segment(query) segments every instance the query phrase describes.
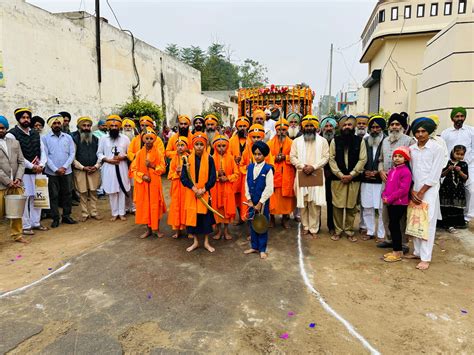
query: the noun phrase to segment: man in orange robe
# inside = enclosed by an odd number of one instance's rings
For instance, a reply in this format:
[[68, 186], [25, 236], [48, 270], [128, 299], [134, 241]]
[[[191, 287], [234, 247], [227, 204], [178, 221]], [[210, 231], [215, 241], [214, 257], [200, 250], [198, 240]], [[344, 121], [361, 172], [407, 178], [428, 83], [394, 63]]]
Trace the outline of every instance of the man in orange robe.
[[178, 139], [178, 137], [183, 136], [187, 138], [188, 142], [188, 153], [193, 149], [192, 139], [193, 135], [189, 127], [190, 127], [191, 122], [190, 118], [186, 115], [179, 115], [178, 118], [178, 126], [179, 124], [178, 132], [172, 135], [169, 140], [166, 149], [166, 157], [171, 160], [177, 153], [175, 149], [175, 144]]
[[[147, 127], [153, 129], [153, 119], [148, 116], [144, 116], [139, 119], [140, 130], [141, 134], [137, 135], [132, 139], [127, 152], [127, 156], [130, 162], [134, 161], [135, 156], [138, 152], [143, 146], [144, 144], [141, 136], [145, 131]], [[154, 146], [160, 151], [163, 156], [165, 152], [165, 148], [163, 142], [160, 137], [157, 137], [155, 141]]]
[[245, 176], [245, 168], [243, 172], [240, 166], [240, 162], [247, 143], [247, 136], [250, 123], [246, 117], [242, 116], [236, 120], [235, 124], [237, 129], [236, 133], [230, 138], [229, 143], [229, 149], [230, 153], [233, 157], [235, 162], [239, 167], [240, 172], [239, 176], [233, 185], [233, 189], [235, 198], [235, 203], [237, 207], [240, 212], [240, 217], [236, 216], [234, 221], [234, 225], [238, 225], [243, 223], [242, 219], [242, 213], [240, 207], [242, 202], [241, 193], [242, 187], [245, 182], [244, 180]]
[[290, 154], [292, 141], [287, 135], [289, 124], [286, 119], [282, 118], [275, 123], [277, 135], [271, 139], [268, 143], [271, 152], [275, 158], [274, 173], [274, 192], [270, 199], [270, 208], [271, 218], [270, 225], [274, 227], [275, 221], [275, 215], [282, 215], [282, 226], [286, 229], [290, 228], [289, 221], [289, 214], [296, 208], [296, 202], [294, 190], [295, 169], [290, 160]]
[[160, 238], [164, 236], [159, 230], [159, 223], [162, 216], [166, 211], [166, 207], [162, 189], [161, 176], [166, 170], [166, 168], [163, 154], [154, 146], [157, 136], [154, 130], [147, 127], [145, 132], [142, 132], [142, 138], [145, 145], [139, 151], [136, 155], [131, 167], [135, 183], [135, 199], [136, 207], [135, 224], [147, 224], [147, 230], [140, 238], [146, 238], [156, 233]]
[[233, 157], [228, 149], [229, 145], [229, 139], [223, 135], [217, 135], [213, 141], [214, 154], [213, 156], [215, 164], [217, 176], [217, 180], [215, 186], [211, 189], [212, 205], [224, 218], [222, 218], [215, 214], [217, 234], [213, 238], [218, 240], [222, 237], [221, 224], [224, 224], [224, 238], [227, 240], [233, 239], [228, 230], [228, 225], [235, 216], [236, 214], [236, 207], [233, 189], [233, 185], [240, 175], [239, 168], [235, 162]]
[[176, 233], [171, 236], [174, 238], [178, 238], [181, 234], [185, 234], [186, 225], [185, 220], [185, 199], [186, 187], [181, 183], [180, 179], [183, 163], [183, 157], [189, 155], [186, 152], [188, 148], [188, 141], [186, 137], [180, 136], [175, 143], [175, 149], [177, 153], [170, 162], [170, 167], [168, 175], [168, 179], [171, 180], [170, 195], [171, 202], [169, 209], [167, 222]]

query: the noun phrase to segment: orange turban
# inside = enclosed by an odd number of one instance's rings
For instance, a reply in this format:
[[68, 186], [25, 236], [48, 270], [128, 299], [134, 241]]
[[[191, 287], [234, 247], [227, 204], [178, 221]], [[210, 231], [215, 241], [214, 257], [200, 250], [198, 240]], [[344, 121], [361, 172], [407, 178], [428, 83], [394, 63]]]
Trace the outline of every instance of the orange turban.
[[175, 142], [174, 144], [174, 148], [177, 149], [177, 147], [180, 143], [184, 143], [187, 147], [188, 143], [188, 138], [184, 136], [178, 136], [178, 138]]
[[153, 127], [154, 126], [154, 122], [152, 118], [148, 116], [143, 116], [139, 119], [139, 123], [140, 125], [144, 124], [149, 127]]
[[236, 121], [235, 125], [236, 127], [242, 124], [245, 124], [247, 128], [250, 126], [250, 122], [248, 118], [244, 116], [240, 116], [242, 117], [239, 117]]
[[205, 116], [205, 122], [207, 125], [208, 121], [214, 121], [217, 125], [218, 123], [218, 118], [213, 114], [209, 114]]
[[178, 118], [178, 122], [180, 123], [184, 123], [184, 122], [188, 123], [189, 126], [191, 123], [191, 122], [190, 118], [186, 115], [179, 115]]
[[151, 128], [147, 126], [142, 134], [142, 140], [144, 143], [145, 137], [151, 136], [152, 138], [153, 136], [153, 141], [156, 141], [157, 135], [155, 131]]
[[278, 128], [285, 130], [288, 130], [289, 126], [289, 122], [286, 119], [282, 118], [277, 121], [276, 121], [275, 125], [275, 129], [279, 129]]
[[125, 118], [122, 122], [123, 127], [124, 126], [127, 124], [129, 124], [134, 130], [136, 127], [136, 125], [134, 121], [129, 118]]
[[120, 127], [122, 124], [122, 120], [120, 116], [116, 115], [109, 115], [106, 121], [107, 125], [109, 125], [113, 122], [118, 122]]
[[259, 124], [253, 124], [250, 128], [248, 133], [250, 137], [254, 136], [258, 136], [262, 138], [265, 136], [265, 131], [263, 126]]
[[313, 115], [307, 115], [302, 119], [301, 124], [304, 129], [307, 125], [312, 125], [316, 128], [320, 127], [319, 126], [319, 121], [317, 117]]
[[254, 111], [252, 116], [254, 120], [258, 117], [263, 118], [265, 121], [266, 119], [266, 115], [264, 111], [260, 109], [258, 109]]
[[223, 135], [218, 135], [213, 139], [212, 144], [214, 148], [215, 150], [215, 148], [218, 143], [224, 142], [228, 145], [227, 146], [229, 145], [229, 140], [227, 136]]
[[207, 135], [203, 133], [199, 132], [193, 136], [192, 141], [193, 145], [197, 142], [202, 142], [206, 147], [208, 140]]

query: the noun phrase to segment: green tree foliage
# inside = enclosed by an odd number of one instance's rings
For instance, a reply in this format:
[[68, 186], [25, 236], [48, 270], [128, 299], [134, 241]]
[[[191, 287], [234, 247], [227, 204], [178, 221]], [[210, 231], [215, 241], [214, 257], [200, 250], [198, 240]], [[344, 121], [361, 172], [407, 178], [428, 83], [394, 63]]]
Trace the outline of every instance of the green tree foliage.
[[267, 74], [267, 68], [256, 61], [251, 59], [246, 59], [241, 66], [233, 63], [229, 55], [227, 55], [225, 45], [220, 43], [212, 43], [205, 52], [198, 46], [194, 46], [181, 48], [175, 44], [169, 44], [166, 48], [166, 53], [193, 67], [201, 72], [201, 86], [203, 91], [220, 90], [234, 90], [240, 87], [252, 87], [261, 86], [268, 82]]
[[134, 97], [136, 98], [131, 98], [128, 102], [124, 103], [119, 109], [119, 115], [122, 117], [139, 118], [143, 116], [149, 116], [154, 119], [158, 128], [165, 117], [162, 107], [153, 102], [139, 97]]

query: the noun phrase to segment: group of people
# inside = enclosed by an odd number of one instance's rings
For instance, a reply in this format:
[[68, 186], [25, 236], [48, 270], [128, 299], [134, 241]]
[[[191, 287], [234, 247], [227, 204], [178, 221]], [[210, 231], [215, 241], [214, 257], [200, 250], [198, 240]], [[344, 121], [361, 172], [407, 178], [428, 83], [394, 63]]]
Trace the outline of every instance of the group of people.
[[[71, 216], [72, 194], [78, 194], [82, 220], [103, 218], [97, 213], [97, 193], [107, 193], [113, 220], [126, 220], [126, 212], [135, 213], [135, 222], [147, 226], [141, 238], [156, 235], [161, 238], [160, 221], [168, 211], [167, 222], [173, 230], [173, 238], [185, 235], [194, 240], [187, 252], [199, 247], [199, 236], [204, 236], [204, 247], [211, 252], [215, 250], [208, 239], [211, 234], [214, 239], [233, 239], [228, 225], [248, 222], [250, 247], [245, 253], [258, 253], [262, 259], [267, 258], [268, 232], [257, 232], [251, 222], [261, 213], [272, 228], [280, 215], [282, 228], [289, 229], [291, 217], [301, 223], [302, 234], [316, 239], [321, 228], [321, 208], [326, 205], [327, 224], [332, 240], [337, 241], [345, 235], [352, 243], [357, 241], [355, 222], [356, 214], [360, 211], [359, 239], [365, 240], [376, 239], [378, 247], [394, 249], [383, 256], [386, 262], [400, 261], [402, 257], [421, 259], [416, 268], [427, 269], [431, 260], [437, 220], [451, 233], [465, 227], [474, 214], [474, 183], [468, 177], [473, 168], [474, 129], [463, 124], [467, 114], [464, 108], [453, 108], [451, 115], [452, 126], [437, 136], [438, 116], [420, 117], [408, 124], [408, 114], [395, 112], [388, 120], [379, 115], [344, 116], [339, 119], [327, 117], [320, 121], [316, 116], [291, 113], [285, 118], [272, 119], [270, 110], [255, 109], [250, 117], [238, 117], [232, 136], [218, 132], [218, 115], [179, 116], [177, 133], [163, 135], [166, 145], [157, 133], [155, 121], [147, 115], [137, 120], [111, 115], [97, 123], [97, 130], [93, 131], [94, 121], [89, 117], [77, 117], [77, 131], [71, 133], [68, 126], [72, 116], [65, 112], [53, 115], [44, 122], [25, 107], [14, 111], [18, 124], [10, 130], [8, 120], [0, 115], [0, 197], [7, 193], [24, 194], [27, 198], [23, 219], [11, 219], [11, 233], [14, 240], [26, 243], [25, 235], [34, 234], [36, 230], [48, 230], [40, 223], [41, 211], [34, 206], [35, 180], [40, 173], [47, 175], [53, 229], [63, 223], [72, 224], [77, 223]], [[427, 204], [429, 223], [428, 239], [414, 238], [414, 251], [410, 255], [406, 236], [407, 206], [411, 204]], [[165, 174], [171, 182], [169, 206], [166, 206], [161, 177]], [[45, 123], [52, 129], [44, 133]]]

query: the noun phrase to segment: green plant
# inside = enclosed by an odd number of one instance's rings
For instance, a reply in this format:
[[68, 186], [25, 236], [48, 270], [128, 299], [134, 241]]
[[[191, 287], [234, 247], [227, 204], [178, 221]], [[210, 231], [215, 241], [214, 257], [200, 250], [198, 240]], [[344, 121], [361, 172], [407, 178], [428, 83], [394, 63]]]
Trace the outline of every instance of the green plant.
[[139, 97], [134, 97], [136, 98], [131, 98], [129, 102], [124, 103], [119, 109], [119, 113], [121, 117], [128, 117], [138, 119], [143, 116], [150, 116], [156, 123], [157, 127], [160, 127], [161, 122], [165, 119], [165, 115], [162, 109], [162, 107], [153, 102]]

